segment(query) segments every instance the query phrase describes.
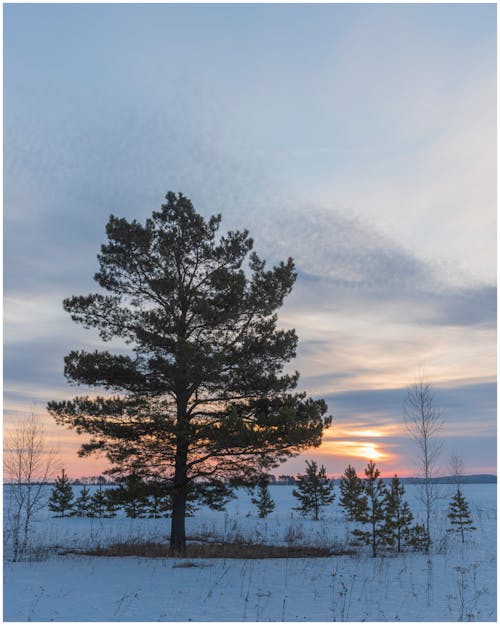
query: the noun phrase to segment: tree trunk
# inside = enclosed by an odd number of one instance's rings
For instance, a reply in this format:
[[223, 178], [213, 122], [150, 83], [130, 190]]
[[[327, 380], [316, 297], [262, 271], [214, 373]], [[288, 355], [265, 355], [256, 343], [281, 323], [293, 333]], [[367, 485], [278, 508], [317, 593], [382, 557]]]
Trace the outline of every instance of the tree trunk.
[[175, 470], [173, 482], [172, 509], [170, 544], [170, 555], [184, 555], [186, 548], [185, 520], [186, 512], [187, 488], [187, 474], [188, 438], [187, 432], [189, 424], [187, 416], [187, 400], [178, 396], [177, 405], [177, 418], [178, 422], [176, 451], [175, 460]]
[[18, 510], [15, 514], [13, 524], [12, 522], [13, 542], [13, 562], [17, 562], [20, 552], [20, 514], [21, 514]]
[[374, 511], [374, 502], [372, 502], [372, 557], [376, 558], [376, 524], [373, 509]]
[[185, 553], [186, 545], [185, 524], [186, 504], [186, 492], [181, 492], [174, 494], [173, 499], [170, 542], [170, 555], [182, 555]]

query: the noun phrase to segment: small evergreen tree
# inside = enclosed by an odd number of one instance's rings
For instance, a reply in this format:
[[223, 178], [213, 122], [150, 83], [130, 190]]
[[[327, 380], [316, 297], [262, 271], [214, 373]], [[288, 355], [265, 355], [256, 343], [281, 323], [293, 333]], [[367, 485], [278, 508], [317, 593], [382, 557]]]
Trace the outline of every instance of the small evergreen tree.
[[105, 502], [105, 506], [104, 517], [107, 518], [112, 518], [116, 516], [118, 511], [119, 507], [114, 499], [112, 495], [112, 489], [107, 487], [104, 491]]
[[188, 517], [196, 509], [195, 502], [208, 506], [212, 510], [224, 511], [227, 503], [236, 497], [233, 491], [232, 485], [220, 480], [215, 480], [209, 484], [194, 484], [187, 496], [186, 503], [186, 512]]
[[298, 490], [293, 489], [292, 494], [300, 501], [300, 506], [294, 509], [298, 510], [304, 515], [313, 511], [315, 521], [319, 519], [319, 509], [334, 502], [335, 496], [333, 492], [334, 482], [326, 477], [326, 468], [322, 465], [319, 470], [316, 461], [306, 461], [306, 474], [298, 476], [297, 483]]
[[105, 514], [106, 508], [106, 499], [105, 494], [100, 486], [92, 495], [90, 501], [89, 512], [89, 516], [93, 518], [103, 518]]
[[151, 481], [147, 486], [148, 496], [146, 500], [146, 515], [150, 518], [162, 518], [167, 517], [170, 515], [172, 508], [172, 503], [171, 499], [172, 487], [170, 483], [166, 481]]
[[351, 521], [355, 520], [357, 508], [362, 505], [363, 493], [364, 492], [362, 480], [357, 476], [355, 468], [350, 465], [349, 464], [339, 482], [341, 496], [339, 502], [340, 506], [343, 507]]
[[61, 476], [56, 478], [55, 485], [51, 493], [49, 501], [49, 507], [50, 511], [55, 512], [57, 516], [65, 517], [65, 513], [71, 510], [73, 498], [74, 496], [72, 487], [64, 469], [62, 469]]
[[402, 546], [406, 540], [410, 539], [411, 528], [411, 524], [413, 520], [413, 515], [410, 510], [408, 503], [403, 500], [405, 489], [396, 474], [392, 479], [390, 487], [385, 494], [385, 525], [384, 529], [386, 542], [391, 545], [396, 545], [398, 552], [401, 552]]
[[476, 527], [474, 527], [472, 518], [468, 504], [461, 491], [460, 486], [457, 486], [457, 490], [450, 503], [448, 517], [452, 526], [453, 527], [447, 531], [459, 533], [463, 544], [465, 541], [465, 532], [476, 530]]
[[405, 532], [403, 537], [405, 546], [411, 548], [416, 551], [429, 552], [429, 549], [431, 541], [425, 525], [421, 524], [415, 524]]
[[363, 496], [355, 511], [355, 520], [370, 527], [367, 531], [356, 528], [352, 533], [359, 541], [367, 544], [371, 544], [373, 557], [377, 556], [377, 547], [387, 542], [385, 531], [385, 497], [386, 489], [383, 481], [379, 479], [380, 472], [373, 461], [369, 461], [365, 473], [366, 478], [363, 483]]
[[111, 497], [114, 504], [122, 507], [125, 511], [127, 516], [131, 518], [143, 518], [147, 516], [148, 510], [148, 485], [135, 474], [132, 474], [123, 479], [122, 483], [111, 493]]
[[256, 506], [259, 514], [259, 518], [264, 518], [275, 509], [275, 503], [270, 494], [268, 480], [267, 476], [263, 476], [259, 481], [257, 485], [257, 491], [254, 497], [251, 498], [251, 503]]
[[110, 518], [116, 516], [116, 503], [110, 495], [110, 489], [103, 490], [100, 483], [98, 488], [91, 498], [89, 512], [88, 516], [99, 518]]
[[75, 501], [73, 508], [73, 516], [85, 517], [89, 515], [91, 504], [91, 499], [90, 492], [87, 486], [83, 486], [83, 487], [79, 495]]

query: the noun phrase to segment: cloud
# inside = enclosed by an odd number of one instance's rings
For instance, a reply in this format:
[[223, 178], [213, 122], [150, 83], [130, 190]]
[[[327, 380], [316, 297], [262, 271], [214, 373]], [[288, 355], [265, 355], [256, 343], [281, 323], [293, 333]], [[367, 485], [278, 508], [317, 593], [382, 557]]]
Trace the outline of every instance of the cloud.
[[[375, 316], [383, 316], [386, 322], [448, 326], [475, 326], [496, 330], [497, 291], [495, 286], [480, 284], [467, 287], [451, 286], [437, 280], [431, 268], [423, 265], [417, 270], [399, 263], [397, 274], [388, 267], [376, 262], [370, 263], [378, 254], [378, 249], [368, 251], [363, 262], [358, 259], [353, 270], [358, 272], [358, 281], [351, 281], [299, 272], [295, 289], [290, 299], [294, 308], [305, 312], [314, 308], [332, 312], [371, 310]], [[388, 244], [382, 252], [386, 258], [391, 256], [391, 248]], [[343, 259], [342, 263], [346, 268], [350, 259]], [[364, 275], [364, 262], [369, 268]]]
[[497, 317], [497, 289], [493, 286], [478, 286], [460, 289], [444, 288], [442, 292], [434, 293], [435, 311], [427, 321], [440, 325], [469, 326], [482, 326], [495, 330]]
[[[409, 91], [404, 111], [391, 110], [395, 120], [406, 119], [406, 141], [397, 146], [392, 140], [369, 158], [354, 161], [337, 173], [333, 167], [330, 176], [314, 187], [313, 196], [318, 203], [335, 206], [344, 213], [362, 216], [365, 221], [376, 223], [378, 230], [433, 267], [440, 280], [462, 286], [476, 282], [494, 283], [496, 275], [496, 71], [492, 64], [484, 62], [477, 69], [476, 76], [457, 81], [453, 88], [445, 89], [437, 75], [435, 92], [424, 96], [419, 91], [423, 85], [416, 83]], [[433, 111], [433, 115], [422, 116], [422, 101]]]
[[[446, 437], [450, 436], [468, 438], [471, 434], [496, 437], [496, 382], [483, 382], [469, 383], [465, 382], [445, 385], [434, 385], [435, 398], [436, 404], [442, 411], [444, 425], [440, 436]], [[372, 389], [333, 393], [325, 398], [334, 417], [334, 424], [337, 423], [342, 430], [346, 428], [379, 428], [387, 434], [387, 429], [397, 424], [404, 426], [403, 406], [406, 395], [406, 388], [390, 388], [388, 389]], [[335, 426], [332, 430], [335, 437]]]

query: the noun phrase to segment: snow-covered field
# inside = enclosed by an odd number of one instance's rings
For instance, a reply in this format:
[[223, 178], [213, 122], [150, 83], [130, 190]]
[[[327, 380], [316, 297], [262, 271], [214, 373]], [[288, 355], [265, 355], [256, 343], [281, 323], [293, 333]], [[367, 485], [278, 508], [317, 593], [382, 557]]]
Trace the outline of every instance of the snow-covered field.
[[[121, 540], [167, 540], [169, 519], [129, 519], [123, 516], [109, 519], [52, 518], [48, 511], [41, 514], [34, 525], [32, 539], [41, 560], [4, 564], [4, 621], [15, 621], [395, 621], [496, 621], [496, 485], [482, 484], [463, 486], [477, 528], [463, 546], [459, 537], [448, 534], [447, 507], [453, 491], [453, 486], [439, 486], [443, 497], [437, 504], [433, 522], [434, 545], [430, 556], [420, 553], [388, 554], [374, 559], [361, 549], [353, 556], [251, 560], [223, 559], [190, 559], [104, 558], [56, 554], [60, 550], [101, 546]], [[271, 494], [276, 503], [275, 512], [265, 519], [258, 519], [247, 491], [239, 491], [237, 499], [229, 503], [224, 513], [201, 509], [187, 521], [187, 535], [211, 538], [224, 536], [228, 540], [249, 540], [274, 544], [307, 544], [321, 546], [346, 545], [351, 531], [337, 503], [325, 509], [319, 522], [303, 517], [291, 508], [297, 505], [289, 486], [271, 486]], [[416, 496], [419, 486], [409, 485], [405, 495], [417, 519], [422, 521]]]

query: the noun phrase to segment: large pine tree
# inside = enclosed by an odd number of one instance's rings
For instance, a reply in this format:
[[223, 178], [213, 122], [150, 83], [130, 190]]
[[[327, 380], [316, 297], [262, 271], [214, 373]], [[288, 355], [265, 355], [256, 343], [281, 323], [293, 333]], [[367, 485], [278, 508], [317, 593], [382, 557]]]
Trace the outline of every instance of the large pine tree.
[[76, 397], [73, 401], [49, 402], [48, 409], [59, 423], [91, 436], [91, 441], [81, 446], [81, 455], [104, 452], [120, 475], [135, 473], [145, 478], [171, 479], [173, 484], [170, 544], [172, 553], [184, 551], [186, 502], [196, 480], [212, 488], [233, 478], [247, 482], [306, 447], [320, 445], [323, 428], [331, 423], [324, 401], [307, 398], [304, 393], [293, 393], [299, 374], [283, 374], [283, 368], [296, 354], [297, 337], [294, 330], [278, 330], [276, 311], [292, 288], [296, 276], [291, 258], [270, 269], [252, 250], [253, 242], [246, 231], [232, 231], [218, 238], [220, 215], [205, 220], [182, 194], [167, 193], [165, 205], [144, 224], [111, 216], [107, 226], [108, 243], [102, 246], [95, 279], [104, 292], [65, 299], [64, 307], [78, 324], [97, 329], [104, 342], [119, 338], [130, 346], [129, 353], [107, 351], [72, 351], [65, 359], [65, 375], [71, 383], [101, 387], [112, 393], [102, 397]]

